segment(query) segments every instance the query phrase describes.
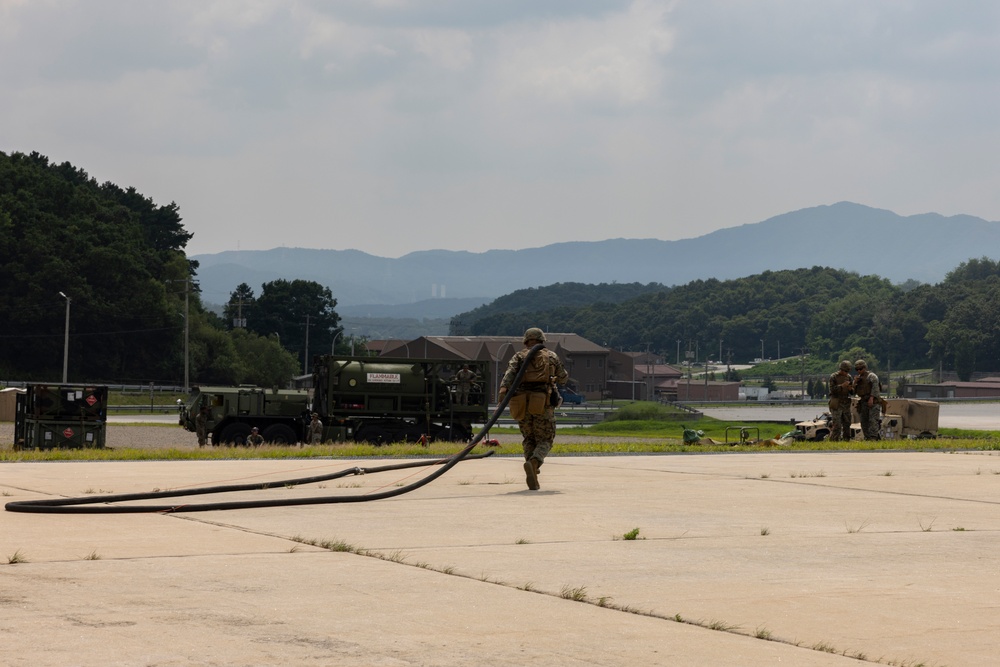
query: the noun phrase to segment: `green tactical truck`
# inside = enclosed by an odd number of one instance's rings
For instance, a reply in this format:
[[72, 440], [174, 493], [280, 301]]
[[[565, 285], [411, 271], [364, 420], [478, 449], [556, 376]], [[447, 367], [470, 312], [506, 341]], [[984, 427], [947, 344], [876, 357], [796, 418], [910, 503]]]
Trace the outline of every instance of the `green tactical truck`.
[[212, 445], [227, 444], [244, 445], [253, 427], [257, 427], [265, 442], [273, 444], [294, 444], [304, 440], [305, 427], [309, 420], [309, 393], [303, 390], [289, 390], [267, 389], [250, 386], [230, 387], [196, 386], [191, 388], [188, 400], [180, 405], [179, 424], [189, 431], [197, 432], [196, 419], [202, 409], [206, 409], [206, 429]]
[[[377, 444], [434, 440], [467, 441], [471, 439], [475, 425], [485, 423], [489, 416], [488, 394], [490, 365], [488, 361], [416, 359], [322, 355], [313, 360], [313, 390], [282, 390], [253, 387], [193, 387], [189, 399], [180, 406], [180, 423], [186, 430], [197, 432], [196, 418], [204, 407], [207, 412], [206, 425], [212, 444], [244, 444], [253, 427], [257, 427], [265, 442], [273, 444], [292, 444], [306, 441], [312, 412], [324, 423], [322, 441], [353, 441]], [[466, 363], [476, 376], [468, 393], [458, 391], [457, 372]]]

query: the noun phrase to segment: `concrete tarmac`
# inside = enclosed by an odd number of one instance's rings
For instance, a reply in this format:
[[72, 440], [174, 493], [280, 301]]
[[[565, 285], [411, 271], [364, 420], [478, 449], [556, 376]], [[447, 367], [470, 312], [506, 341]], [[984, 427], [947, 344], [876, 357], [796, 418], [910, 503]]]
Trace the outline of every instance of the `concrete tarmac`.
[[[948, 666], [995, 664], [1000, 592], [1000, 455], [996, 453], [774, 453], [579, 457], [552, 455], [541, 470], [542, 491], [527, 491], [520, 459], [467, 460], [423, 488], [388, 500], [190, 513], [83, 515], [0, 512], [0, 663], [10, 667], [236, 665], [441, 666], [793, 665], [843, 667], [862, 664]], [[2, 502], [292, 479], [387, 462], [325, 459], [300, 461], [0, 463]], [[401, 487], [429, 473], [420, 468], [242, 493], [230, 500], [355, 496]], [[194, 496], [174, 502], [200, 503], [221, 500], [218, 496]]]

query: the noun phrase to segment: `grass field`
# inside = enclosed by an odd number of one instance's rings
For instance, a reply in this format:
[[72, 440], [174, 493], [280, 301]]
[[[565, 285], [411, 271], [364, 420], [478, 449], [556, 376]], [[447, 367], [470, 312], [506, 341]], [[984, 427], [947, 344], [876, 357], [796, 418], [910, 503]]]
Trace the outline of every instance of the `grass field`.
[[[618, 410], [614, 418], [589, 427], [563, 428], [558, 431], [553, 455], [676, 454], [714, 452], [793, 451], [937, 451], [1000, 450], [1000, 432], [942, 429], [937, 439], [901, 439], [876, 441], [812, 442], [782, 438], [791, 431], [788, 423], [755, 423], [746, 442], [740, 442], [740, 431], [732, 428], [735, 424], [706, 417], [697, 420], [683, 419], [683, 415], [670, 407], [649, 403], [637, 403]], [[0, 442], [0, 462], [28, 461], [107, 460], [198, 460], [329, 457], [334, 458], [407, 458], [433, 456], [449, 457], [462, 449], [461, 443], [439, 442], [424, 446], [407, 442], [382, 446], [353, 443], [299, 446], [229, 447], [181, 447], [169, 444], [82, 450], [14, 451], [11, 442]], [[516, 428], [494, 428], [474, 450], [473, 455], [491, 451], [499, 455], [521, 455], [520, 439]], [[171, 433], [178, 433], [176, 425], [145, 425], [131, 428], [152, 429], [149, 441], [171, 443]], [[685, 442], [685, 430], [698, 431], [699, 442]]]

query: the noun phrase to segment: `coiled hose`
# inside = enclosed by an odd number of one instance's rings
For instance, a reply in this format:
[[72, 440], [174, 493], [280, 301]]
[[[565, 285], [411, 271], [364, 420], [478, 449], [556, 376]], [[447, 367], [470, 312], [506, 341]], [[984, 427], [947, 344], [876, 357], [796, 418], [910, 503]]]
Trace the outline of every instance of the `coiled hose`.
[[[462, 460], [487, 458], [494, 452], [470, 457], [471, 451], [498, 420], [524, 375], [527, 365], [523, 363], [512, 383], [511, 387], [481, 430], [462, 450], [448, 458], [364, 468], [354, 467], [324, 475], [270, 482], [219, 486], [194, 489], [141, 493], [9, 502], [5, 506], [5, 511], [35, 513], [88, 514], [146, 513], [173, 513], [357, 502], [364, 502], [389, 498], [405, 494], [417, 489], [440, 477]], [[353, 475], [370, 474], [433, 465], [441, 465], [434, 472], [408, 485], [366, 495], [328, 496], [273, 500], [236, 501], [193, 504], [142, 505], [106, 505], [110, 503], [267, 489], [327, 481]], [[531, 359], [544, 345], [538, 344], [531, 348], [526, 356], [526, 361]]]

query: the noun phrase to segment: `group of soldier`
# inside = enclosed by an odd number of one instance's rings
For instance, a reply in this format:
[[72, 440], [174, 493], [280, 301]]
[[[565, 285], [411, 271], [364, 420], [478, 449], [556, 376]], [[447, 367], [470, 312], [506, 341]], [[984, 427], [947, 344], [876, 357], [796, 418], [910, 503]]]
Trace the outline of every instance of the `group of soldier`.
[[846, 360], [841, 362], [837, 371], [830, 376], [828, 384], [829, 401], [828, 405], [831, 418], [831, 429], [829, 440], [834, 441], [851, 439], [850, 429], [852, 412], [852, 396], [857, 396], [857, 408], [861, 429], [865, 440], [880, 440], [879, 433], [883, 400], [880, 393], [880, 383], [878, 377], [869, 370], [865, 360], [859, 359], [853, 365], [857, 375], [853, 376], [849, 373], [853, 364]]

